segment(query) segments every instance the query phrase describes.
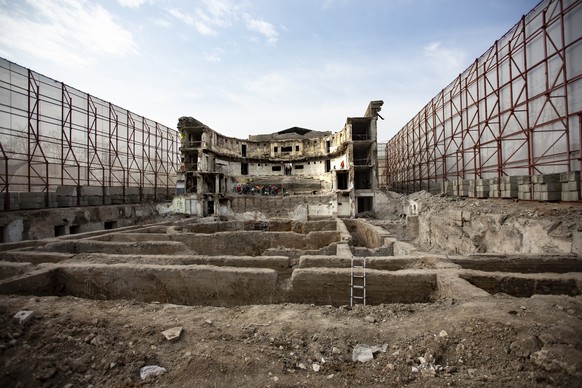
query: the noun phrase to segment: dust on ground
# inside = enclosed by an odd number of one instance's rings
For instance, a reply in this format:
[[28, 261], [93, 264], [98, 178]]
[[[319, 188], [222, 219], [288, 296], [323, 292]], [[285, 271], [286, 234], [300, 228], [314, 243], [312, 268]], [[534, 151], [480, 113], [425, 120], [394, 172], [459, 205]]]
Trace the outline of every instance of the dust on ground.
[[[146, 384], [163, 387], [221, 387], [235, 385], [242, 387], [408, 386], [413, 387], [458, 386], [472, 387], [499, 386], [577, 386], [582, 377], [582, 297], [535, 295], [530, 298], [517, 298], [500, 294], [473, 300], [440, 299], [434, 303], [340, 307], [288, 304], [232, 307], [187, 306], [119, 300], [105, 301], [86, 300], [73, 297], [0, 296], [0, 363], [2, 370], [0, 385], [4, 387], [32, 387], [95, 386], [132, 387]], [[367, 362], [352, 361], [353, 349], [361, 344], [386, 346], [385, 352], [379, 351]], [[139, 371], [145, 365], [155, 365], [165, 368], [167, 372], [153, 380], [142, 381]], [[35, 318], [26, 325], [19, 325], [11, 317], [23, 308], [34, 311]], [[165, 339], [161, 332], [176, 326], [184, 328], [181, 337], [173, 343]]]
[[[80, 386], [135, 387], [145, 385], [164, 387], [308, 387], [351, 386], [381, 387], [390, 386], [428, 387], [452, 386], [473, 387], [517, 387], [580, 386], [582, 374], [582, 296], [540, 295], [524, 298], [498, 294], [474, 299], [438, 299], [434, 303], [339, 307], [293, 304], [240, 306], [236, 307], [187, 306], [119, 300], [88, 300], [67, 296], [0, 296], [0, 387], [75, 387]], [[580, 205], [487, 200], [483, 201], [467, 200], [418, 194], [425, 211], [453, 206], [482, 212], [501, 211], [512, 217], [554, 217], [567, 228], [579, 222]], [[379, 346], [372, 360], [362, 362], [353, 360], [353, 350], [359, 345]], [[139, 370], [149, 364], [165, 368], [166, 373], [154, 379], [142, 381]], [[12, 318], [20, 310], [34, 310], [34, 319], [21, 326]], [[177, 326], [184, 328], [181, 337], [173, 343], [165, 339], [161, 332]], [[395, 223], [399, 222], [402, 206], [389, 209]], [[173, 220], [168, 214], [155, 221]]]

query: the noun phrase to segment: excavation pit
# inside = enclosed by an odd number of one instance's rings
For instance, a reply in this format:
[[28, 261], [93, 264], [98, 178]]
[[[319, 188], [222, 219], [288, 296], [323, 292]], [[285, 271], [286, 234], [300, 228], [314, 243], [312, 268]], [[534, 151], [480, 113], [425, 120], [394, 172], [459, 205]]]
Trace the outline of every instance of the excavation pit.
[[197, 219], [186, 219], [180, 221], [61, 237], [2, 252], [4, 262], [0, 266], [0, 293], [9, 294], [67, 296], [101, 300], [120, 299], [188, 305], [233, 306], [255, 304], [300, 303], [339, 306], [349, 304], [352, 259], [366, 258], [366, 302], [371, 305], [387, 303], [429, 303], [441, 297], [466, 298], [502, 293], [518, 297], [528, 297], [535, 294], [555, 294], [578, 295], [580, 282], [574, 273], [581, 272], [581, 262], [576, 255], [534, 255], [478, 254], [453, 257], [415, 252], [411, 245], [397, 240], [388, 230], [362, 219], [342, 220], [297, 221], [285, 219], [272, 219], [268, 221], [201, 221]]
[[[346, 304], [349, 296], [350, 271], [346, 269], [333, 269], [317, 268], [295, 269], [289, 278], [288, 268], [284, 268], [284, 258], [280, 258], [277, 265], [268, 262], [266, 266], [278, 268], [238, 267], [213, 265], [196, 265], [108, 264], [57, 264], [0, 282], [0, 293], [47, 296], [51, 295], [62, 296], [69, 295], [82, 298], [103, 300], [114, 299], [130, 299], [140, 301], [192, 305], [234, 306], [251, 304], [300, 303], [341, 306]], [[369, 304], [431, 302], [437, 289], [436, 274], [404, 272], [396, 273], [369, 270], [368, 278]], [[401, 292], [404, 287], [408, 292]]]
[[528, 298], [534, 295], [566, 295], [573, 296], [580, 295], [580, 289], [579, 284], [575, 279], [569, 278], [553, 277], [549, 274], [529, 276], [519, 276], [507, 274], [488, 275], [470, 274], [462, 274], [461, 277], [473, 285], [491, 294], [505, 294], [521, 298]]

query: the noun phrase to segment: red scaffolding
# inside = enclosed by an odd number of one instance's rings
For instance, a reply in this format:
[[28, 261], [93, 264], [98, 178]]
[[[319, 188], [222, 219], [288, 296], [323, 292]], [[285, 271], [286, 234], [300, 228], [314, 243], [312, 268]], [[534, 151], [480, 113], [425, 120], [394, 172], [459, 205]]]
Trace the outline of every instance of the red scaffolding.
[[582, 102], [582, 1], [548, 0], [540, 3], [466, 70], [436, 96], [403, 128], [386, 144], [386, 181], [391, 190], [403, 192], [426, 190], [437, 192], [443, 191], [443, 183], [511, 176], [527, 176], [563, 172], [580, 171], [582, 162], [580, 149]]
[[0, 197], [2, 204], [0, 210], [15, 209], [11, 204], [12, 193], [44, 193], [44, 207], [53, 207], [56, 203], [50, 199], [59, 187], [75, 188], [77, 195], [76, 205], [80, 205], [81, 194], [85, 188], [97, 187], [104, 205], [110, 189], [115, 188], [121, 203], [168, 198], [174, 193], [177, 167], [179, 163], [179, 140], [177, 131], [37, 73], [0, 58]]

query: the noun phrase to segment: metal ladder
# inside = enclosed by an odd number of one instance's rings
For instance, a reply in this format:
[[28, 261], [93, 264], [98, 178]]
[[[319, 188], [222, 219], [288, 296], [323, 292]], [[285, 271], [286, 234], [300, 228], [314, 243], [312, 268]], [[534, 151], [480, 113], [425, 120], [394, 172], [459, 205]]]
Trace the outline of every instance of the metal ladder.
[[350, 307], [353, 307], [355, 301], [361, 301], [365, 307], [366, 303], [366, 257], [355, 257], [351, 256], [351, 270], [350, 293]]

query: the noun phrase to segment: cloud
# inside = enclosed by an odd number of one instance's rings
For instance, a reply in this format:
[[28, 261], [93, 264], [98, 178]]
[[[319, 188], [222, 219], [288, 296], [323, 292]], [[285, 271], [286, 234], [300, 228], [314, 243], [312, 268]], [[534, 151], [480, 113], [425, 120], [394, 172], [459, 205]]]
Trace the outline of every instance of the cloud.
[[247, 17], [246, 22], [247, 28], [251, 31], [257, 32], [262, 35], [266, 38], [268, 43], [272, 45], [275, 45], [278, 39], [278, 33], [272, 24], [263, 20]]
[[240, 21], [244, 21], [244, 24], [249, 31], [260, 34], [265, 37], [270, 45], [276, 44], [278, 39], [279, 34], [273, 25], [269, 22], [251, 15], [245, 11], [248, 6], [246, 3], [239, 4], [229, 0], [203, 0], [202, 5], [191, 12], [187, 12], [176, 8], [171, 8], [167, 10], [170, 15], [182, 22], [195, 28], [201, 34], [205, 36], [214, 36], [218, 35], [220, 30], [231, 27]]
[[0, 35], [0, 44], [10, 50], [25, 52], [29, 55], [65, 65], [82, 65], [94, 62], [97, 57], [105, 57], [112, 56], [121, 57], [130, 54], [137, 54], [139, 51], [131, 33], [116, 22], [113, 16], [101, 6], [83, 1], [63, 0], [27, 0], [28, 7], [14, 7], [0, 14], [0, 23], [3, 27], [3, 31]]
[[438, 41], [430, 43], [423, 48], [423, 56], [430, 61], [433, 71], [444, 81], [450, 81], [457, 75], [463, 71], [466, 67], [466, 54], [462, 49], [456, 48], [451, 48], [443, 47], [442, 43]]
[[168, 20], [160, 18], [156, 18], [151, 20], [153, 24], [163, 28], [167, 28], [171, 27], [171, 23]]
[[211, 52], [204, 52], [203, 55], [204, 60], [208, 62], [214, 63], [218, 63], [221, 62], [221, 55], [222, 50], [218, 49], [215, 49]]
[[238, 13], [241, 7], [228, 0], [203, 0], [202, 7], [196, 8], [193, 13], [194, 17], [189, 13], [173, 8], [168, 9], [168, 13], [177, 19], [187, 24], [192, 26], [201, 34], [207, 36], [218, 35], [218, 28], [228, 28], [238, 17]]
[[118, 4], [119, 4], [124, 7], [135, 9], [139, 8], [139, 7], [147, 2], [147, 0], [117, 0]]
[[194, 18], [190, 15], [189, 14], [179, 10], [176, 8], [171, 8], [167, 10], [167, 11], [170, 15], [182, 22], [189, 25], [194, 25]]

